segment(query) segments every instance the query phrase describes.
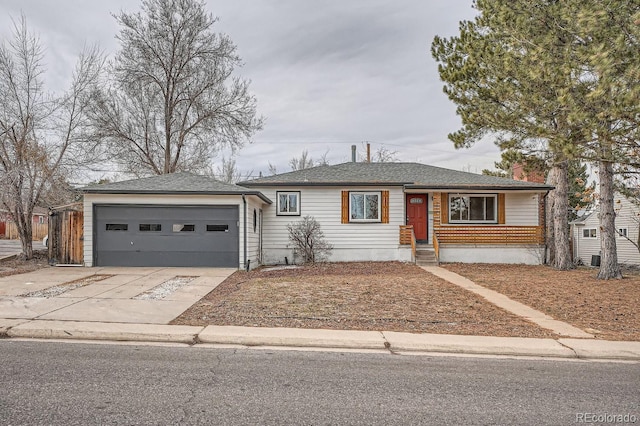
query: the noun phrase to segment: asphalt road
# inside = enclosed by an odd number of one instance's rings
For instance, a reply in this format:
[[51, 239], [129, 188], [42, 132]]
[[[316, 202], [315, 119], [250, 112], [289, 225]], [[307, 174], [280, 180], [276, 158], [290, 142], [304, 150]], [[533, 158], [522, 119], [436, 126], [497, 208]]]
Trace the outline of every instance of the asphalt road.
[[119, 424], [311, 424], [315, 425], [360, 424], [514, 425], [519, 424], [544, 425], [576, 424], [578, 413], [589, 413], [597, 416], [630, 414], [640, 424], [640, 364], [447, 357], [405, 356], [373, 354], [217, 349], [192, 347], [133, 346], [1, 340], [0, 345], [0, 425], [44, 424], [64, 425]]

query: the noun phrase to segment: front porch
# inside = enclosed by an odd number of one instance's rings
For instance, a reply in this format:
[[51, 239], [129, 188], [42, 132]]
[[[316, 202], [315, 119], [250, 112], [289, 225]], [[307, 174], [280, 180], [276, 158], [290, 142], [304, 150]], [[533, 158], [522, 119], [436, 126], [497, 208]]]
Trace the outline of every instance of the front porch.
[[[435, 193], [407, 193], [405, 206], [406, 216], [406, 224], [399, 227], [399, 239], [401, 245], [411, 245], [412, 257], [415, 261], [419, 259], [429, 262], [432, 255], [436, 264], [440, 261], [484, 262], [488, 260], [509, 263], [542, 263], [544, 250], [545, 239], [543, 221], [543, 207], [539, 205], [531, 219], [538, 223], [534, 225], [508, 224], [506, 218], [508, 214], [505, 201], [506, 196], [502, 193], [495, 194], [494, 223], [450, 223], [449, 204], [449, 193], [433, 192]], [[428, 202], [425, 203], [426, 211], [423, 219], [417, 213], [413, 200], [424, 196]], [[430, 230], [426, 239], [416, 238], [416, 225]], [[446, 256], [442, 255], [442, 250], [446, 250]], [[416, 215], [419, 219], [420, 223], [416, 223]]]

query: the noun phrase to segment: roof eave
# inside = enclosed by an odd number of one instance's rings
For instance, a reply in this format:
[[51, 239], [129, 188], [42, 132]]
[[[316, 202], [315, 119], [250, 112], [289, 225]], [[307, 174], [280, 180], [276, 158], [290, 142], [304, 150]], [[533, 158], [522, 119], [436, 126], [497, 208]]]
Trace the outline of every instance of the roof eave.
[[156, 194], [167, 195], [229, 195], [233, 196], [252, 195], [256, 196], [268, 204], [274, 204], [271, 200], [259, 191], [180, 191], [149, 190], [117, 190], [99, 189], [101, 190], [93, 189], [86, 189], [81, 192], [88, 194], [149, 194], [158, 195]]
[[549, 191], [555, 188], [553, 186], [545, 185], [520, 185], [516, 186], [504, 185], [432, 185], [410, 184], [404, 185], [405, 189], [440, 190], [438, 191], [447, 190], [489, 190], [496, 191], [519, 190]]
[[507, 185], [429, 185], [400, 182], [268, 182], [270, 183], [262, 182], [258, 183], [242, 182], [242, 186], [251, 187], [327, 187], [362, 186], [401, 186], [407, 189], [440, 190], [459, 190], [463, 189], [470, 190], [533, 190], [548, 191], [554, 189], [554, 186], [544, 185], [519, 185], [515, 186]]
[[267, 182], [254, 183], [250, 182], [242, 182], [238, 184], [240, 185], [248, 187], [269, 187], [278, 186], [282, 187], [299, 186], [310, 187], [314, 186], [318, 187], [335, 186], [404, 186], [406, 182], [388, 182], [381, 181], [377, 182]]

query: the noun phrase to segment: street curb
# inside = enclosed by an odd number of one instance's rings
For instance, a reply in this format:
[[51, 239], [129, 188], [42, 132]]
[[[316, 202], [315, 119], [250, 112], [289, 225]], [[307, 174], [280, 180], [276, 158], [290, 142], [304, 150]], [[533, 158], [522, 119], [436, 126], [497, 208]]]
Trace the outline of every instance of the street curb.
[[539, 357], [576, 358], [575, 352], [553, 339], [507, 337], [453, 335], [425, 334], [417, 334], [394, 332], [382, 332], [390, 344], [391, 350], [402, 351], [435, 352], [488, 355], [534, 356]]
[[57, 321], [36, 320], [9, 328], [6, 333], [9, 337], [55, 339], [71, 339], [94, 340], [156, 342], [188, 343], [193, 344], [197, 342], [197, 336], [204, 328], [197, 326], [182, 326], [146, 324], [112, 323]]
[[640, 342], [626, 341], [605, 341], [581, 339], [574, 339], [562, 338], [557, 341], [563, 345], [572, 349], [576, 354], [578, 358], [595, 359], [609, 359], [632, 360], [640, 360]]
[[234, 326], [195, 326], [148, 324], [83, 322], [44, 320], [8, 320], [0, 320], [0, 328], [4, 336], [14, 338], [59, 339], [173, 343], [227, 345], [251, 347], [272, 347], [359, 350], [385, 350], [395, 354], [428, 353], [533, 357], [596, 360], [613, 360], [640, 361], [640, 342], [608, 341], [589, 339], [550, 339], [507, 337], [403, 333], [403, 332], [283, 328], [244, 327]]
[[330, 330], [322, 329], [306, 329], [251, 327], [225, 326], [207, 326], [198, 336], [198, 341], [203, 343], [226, 344], [250, 346], [280, 346], [348, 349], [386, 349], [385, 340], [381, 332], [375, 331]]

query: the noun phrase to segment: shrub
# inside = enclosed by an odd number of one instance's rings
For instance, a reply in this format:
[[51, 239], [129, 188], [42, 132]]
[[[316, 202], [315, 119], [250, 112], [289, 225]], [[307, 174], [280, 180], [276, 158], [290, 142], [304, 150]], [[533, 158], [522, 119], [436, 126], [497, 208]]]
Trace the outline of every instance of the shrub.
[[333, 246], [326, 241], [323, 233], [320, 228], [320, 224], [311, 216], [306, 216], [301, 220], [287, 225], [290, 240], [294, 247], [294, 255], [300, 255], [304, 263], [313, 263], [325, 261], [333, 248]]

